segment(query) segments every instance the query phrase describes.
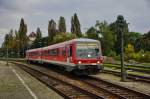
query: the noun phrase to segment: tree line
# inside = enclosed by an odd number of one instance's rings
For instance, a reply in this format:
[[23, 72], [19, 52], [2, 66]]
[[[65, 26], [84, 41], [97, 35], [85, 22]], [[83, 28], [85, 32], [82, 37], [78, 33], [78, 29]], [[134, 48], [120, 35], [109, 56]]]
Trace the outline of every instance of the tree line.
[[[55, 21], [52, 18], [48, 23], [48, 36], [44, 37], [43, 38], [42, 33], [39, 27], [37, 28], [36, 33], [36, 38], [34, 42], [30, 46], [28, 43], [29, 39], [27, 35], [27, 24], [25, 23], [23, 18], [21, 19], [19, 28], [20, 29], [16, 30], [11, 29], [9, 33], [5, 35], [4, 41], [1, 48], [1, 52], [5, 54], [2, 55], [6, 55], [6, 50], [4, 49], [8, 48], [9, 50], [10, 56], [12, 51], [13, 53], [11, 54], [16, 54], [16, 53], [20, 56], [24, 57], [25, 55], [25, 51], [28, 49], [37, 48], [61, 42], [75, 38], [82, 38], [80, 37], [95, 39], [101, 41], [103, 55], [108, 56], [112, 56], [112, 57], [120, 55], [121, 41], [120, 43], [121, 37], [120, 31], [119, 33], [117, 23], [118, 19], [111, 23], [109, 23], [106, 21], [96, 21], [95, 25], [92, 26], [88, 28], [86, 32], [84, 33], [81, 32], [81, 26], [80, 22], [76, 13], [71, 17], [71, 27], [70, 29], [71, 33], [67, 32], [66, 25], [66, 21], [64, 17], [60, 16], [59, 20], [57, 25]], [[135, 59], [139, 60], [140, 58], [144, 56], [149, 58], [150, 56], [146, 56], [149, 55], [150, 48], [150, 30], [149, 32], [144, 34], [136, 32], [130, 32], [128, 26], [129, 28], [129, 23], [126, 22], [126, 19], [122, 27], [124, 27], [122, 32], [124, 33], [124, 45], [125, 55], [126, 59]]]

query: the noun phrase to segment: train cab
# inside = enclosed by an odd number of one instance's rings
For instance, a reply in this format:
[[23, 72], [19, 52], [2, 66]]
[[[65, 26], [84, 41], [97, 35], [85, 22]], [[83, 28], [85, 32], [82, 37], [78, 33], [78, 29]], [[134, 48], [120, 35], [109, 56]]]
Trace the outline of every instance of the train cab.
[[102, 61], [103, 63], [103, 58], [102, 56], [100, 42], [98, 40], [88, 39], [78, 39], [75, 44], [75, 50], [72, 49], [74, 52], [75, 53], [74, 58], [74, 62], [76, 66], [77, 69], [75, 70], [77, 73], [90, 74], [95, 74], [99, 72], [101, 70], [103, 70]]

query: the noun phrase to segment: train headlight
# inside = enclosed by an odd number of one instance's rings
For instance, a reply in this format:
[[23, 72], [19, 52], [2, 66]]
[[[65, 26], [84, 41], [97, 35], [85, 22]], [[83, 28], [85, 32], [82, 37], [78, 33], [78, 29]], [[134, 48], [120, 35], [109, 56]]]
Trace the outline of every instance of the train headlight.
[[100, 62], [101, 61], [97, 61], [98, 65]]
[[78, 61], [79, 64], [81, 64], [81, 61]]

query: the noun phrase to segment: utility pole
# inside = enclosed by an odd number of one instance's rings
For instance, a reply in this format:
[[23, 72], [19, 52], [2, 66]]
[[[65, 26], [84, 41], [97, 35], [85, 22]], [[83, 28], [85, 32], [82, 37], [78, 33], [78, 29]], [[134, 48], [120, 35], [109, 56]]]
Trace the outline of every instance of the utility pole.
[[125, 23], [126, 23], [123, 16], [121, 15], [120, 14], [117, 18], [117, 22], [116, 20], [117, 26], [118, 31], [117, 29], [117, 31], [120, 35], [121, 33], [121, 51], [120, 55], [121, 63], [121, 81], [126, 81], [126, 75], [127, 77], [126, 68], [124, 64], [124, 31]]
[[20, 56], [20, 44], [19, 40], [15, 40], [17, 41], [19, 46], [18, 46], [17, 50], [18, 52], [17, 51], [18, 55], [18, 59]]
[[127, 72], [126, 74], [126, 68], [124, 64], [124, 41], [123, 30], [121, 33], [121, 81], [126, 81], [126, 76]]
[[7, 51], [6, 62], [7, 67], [9, 65], [8, 62], [8, 44], [7, 46]]

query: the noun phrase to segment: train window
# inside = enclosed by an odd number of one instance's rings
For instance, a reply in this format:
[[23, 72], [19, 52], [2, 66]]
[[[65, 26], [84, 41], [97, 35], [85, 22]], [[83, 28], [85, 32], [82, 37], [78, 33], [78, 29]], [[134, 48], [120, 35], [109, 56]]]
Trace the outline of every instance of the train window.
[[99, 47], [97, 43], [78, 43], [76, 49], [76, 54], [78, 58], [96, 58], [100, 55], [99, 51]]
[[49, 55], [54, 56], [58, 55], [59, 53], [58, 49], [51, 49], [53, 50], [49, 50]]
[[41, 53], [37, 52], [33, 52], [34, 57], [35, 56], [37, 56]]

